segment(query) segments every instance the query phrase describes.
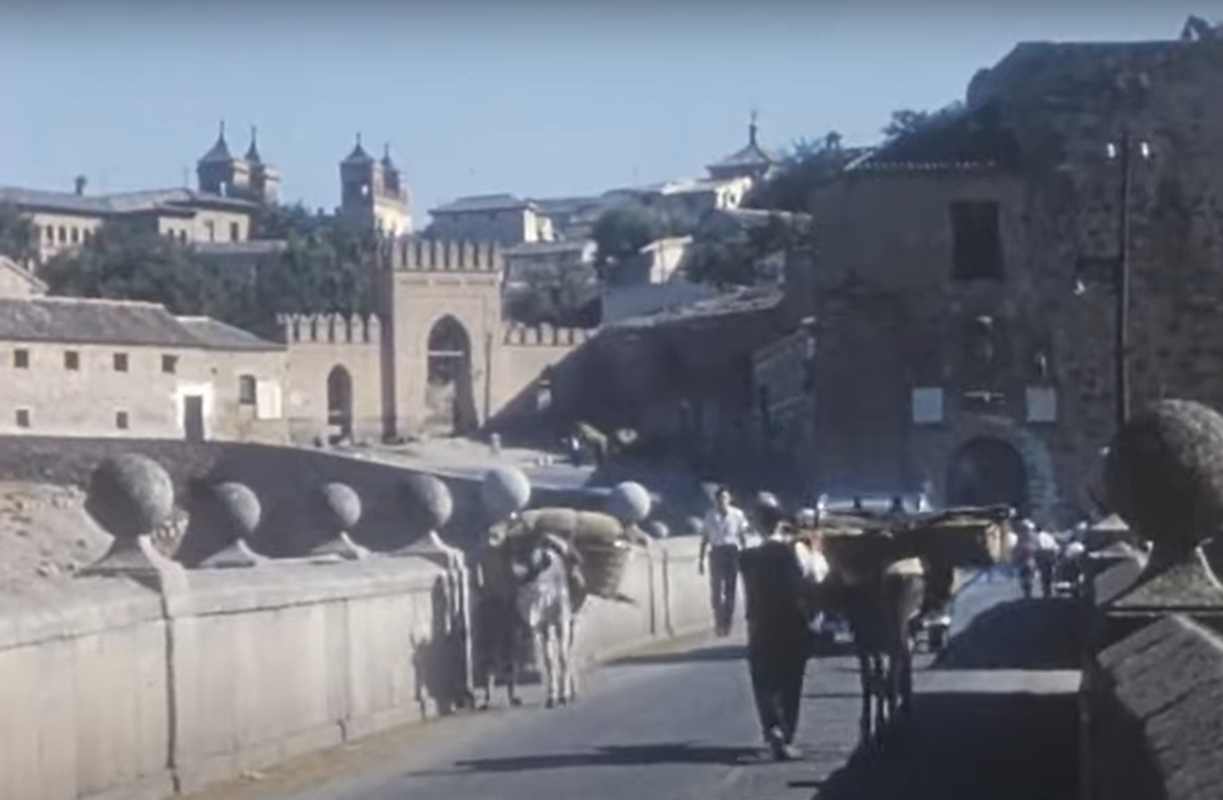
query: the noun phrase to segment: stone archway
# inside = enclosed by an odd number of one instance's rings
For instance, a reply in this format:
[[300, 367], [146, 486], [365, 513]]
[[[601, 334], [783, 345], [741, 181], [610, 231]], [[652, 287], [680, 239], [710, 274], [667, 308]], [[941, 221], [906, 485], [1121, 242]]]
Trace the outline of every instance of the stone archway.
[[353, 431], [353, 388], [351, 375], [345, 367], [337, 365], [328, 373], [326, 390], [327, 404], [327, 415], [329, 439], [333, 442], [347, 438], [351, 439]]
[[1027, 469], [1019, 452], [1007, 442], [997, 438], [979, 437], [968, 441], [955, 451], [949, 463], [946, 484], [946, 501], [949, 506], [1009, 504], [1024, 514], [1030, 513], [1030, 503]]
[[472, 382], [472, 361], [470, 337], [465, 327], [453, 315], [445, 315], [434, 323], [428, 334], [425, 391], [425, 430], [434, 435], [460, 435], [472, 432], [478, 426]]
[[1007, 446], [1019, 457], [1024, 473], [1026, 509], [1029, 514], [1042, 520], [1044, 525], [1059, 522], [1061, 511], [1056, 469], [1048, 446], [1041, 436], [1008, 418], [990, 415], [976, 415], [962, 420], [948, 450], [944, 451], [942, 476], [945, 481], [939, 494], [944, 504], [950, 504], [952, 468], [957, 456], [976, 440], [995, 440]]

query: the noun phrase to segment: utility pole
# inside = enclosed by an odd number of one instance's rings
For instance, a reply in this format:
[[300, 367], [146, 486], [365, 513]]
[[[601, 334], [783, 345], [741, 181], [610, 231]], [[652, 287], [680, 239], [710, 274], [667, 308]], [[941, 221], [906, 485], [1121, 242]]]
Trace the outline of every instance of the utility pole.
[[1120, 191], [1120, 215], [1118, 253], [1115, 280], [1116, 292], [1115, 353], [1116, 401], [1116, 423], [1118, 432], [1123, 428], [1129, 418], [1128, 319], [1130, 284], [1129, 244], [1130, 234], [1130, 213], [1129, 204], [1131, 161], [1131, 136], [1127, 125], [1122, 131], [1119, 156], [1121, 172]]

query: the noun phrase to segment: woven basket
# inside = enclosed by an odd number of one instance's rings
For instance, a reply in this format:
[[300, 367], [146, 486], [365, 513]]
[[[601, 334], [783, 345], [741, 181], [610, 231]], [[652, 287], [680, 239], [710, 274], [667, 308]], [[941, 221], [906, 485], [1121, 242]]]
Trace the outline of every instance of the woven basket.
[[526, 532], [551, 534], [570, 542], [582, 558], [587, 592], [605, 598], [620, 598], [619, 589], [633, 550], [624, 527], [615, 517], [599, 512], [579, 511], [567, 508], [540, 508], [522, 513], [522, 525], [517, 531], [519, 535]]

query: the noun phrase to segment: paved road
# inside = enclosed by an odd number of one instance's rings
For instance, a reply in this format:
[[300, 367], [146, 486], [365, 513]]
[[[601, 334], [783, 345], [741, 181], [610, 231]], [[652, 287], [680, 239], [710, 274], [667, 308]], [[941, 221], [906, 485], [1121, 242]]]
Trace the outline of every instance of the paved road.
[[740, 643], [733, 640], [697, 642], [683, 651], [633, 657], [592, 673], [580, 705], [546, 712], [530, 701], [525, 709], [465, 715], [370, 740], [331, 758], [304, 762], [245, 787], [231, 787], [216, 797], [294, 800], [411, 800], [600, 798], [607, 800], [769, 798], [985, 798], [1055, 800], [1073, 797], [1074, 719], [1071, 693], [1078, 684], [1074, 671], [1028, 668], [1034, 661], [1045, 667], [1072, 666], [1067, 609], [1055, 602], [1019, 601], [1012, 581], [970, 583], [957, 602], [956, 637], [937, 665], [922, 655], [917, 680], [917, 717], [885, 752], [855, 755], [858, 684], [854, 659], [843, 654], [820, 657], [809, 664], [799, 738], [806, 755], [801, 761], [777, 764], [763, 757]]

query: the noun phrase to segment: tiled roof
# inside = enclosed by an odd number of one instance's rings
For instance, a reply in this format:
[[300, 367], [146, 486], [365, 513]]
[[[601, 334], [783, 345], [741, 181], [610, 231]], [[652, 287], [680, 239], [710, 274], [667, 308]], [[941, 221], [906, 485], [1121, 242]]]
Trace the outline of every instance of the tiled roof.
[[779, 158], [753, 141], [739, 150], [710, 165], [709, 168], [714, 169], [748, 168], [765, 167], [779, 162]]
[[226, 163], [234, 160], [228, 148], [223, 129], [222, 130], [213, 146], [201, 157], [199, 163]]
[[451, 202], [431, 210], [429, 214], [437, 214], [503, 210], [510, 210], [532, 206], [531, 201], [521, 199], [511, 194], [501, 193], [497, 194], [480, 195], [461, 197]]
[[555, 213], [574, 213], [585, 210], [599, 208], [604, 205], [604, 201], [598, 196], [578, 196], [574, 197], [534, 198], [527, 200], [539, 208], [544, 214]]
[[282, 345], [261, 338], [251, 333], [206, 316], [183, 316], [175, 318], [201, 346], [209, 349], [228, 350], [282, 350]]
[[[245, 338], [217, 332], [215, 328], [201, 325], [198, 333], [157, 304], [144, 302], [58, 297], [40, 297], [31, 299], [0, 299], [0, 340], [188, 348], [205, 349], [251, 349], [251, 343], [240, 345], [236, 342]], [[262, 349], [277, 349], [276, 343], [265, 342]]]
[[609, 328], [649, 328], [665, 325], [702, 321], [732, 315], [766, 311], [777, 307], [783, 299], [782, 291], [772, 287], [742, 289], [716, 297], [682, 306], [666, 309], [650, 314], [625, 319], [613, 323]]
[[1012, 131], [1002, 125], [992, 108], [986, 107], [970, 111], [961, 111], [938, 118], [910, 133], [902, 135], [849, 164], [845, 171], [915, 171], [954, 170], [959, 171], [1015, 167], [1020, 160], [1020, 146]]
[[0, 201], [26, 207], [97, 216], [154, 211], [170, 206], [217, 205], [235, 209], [252, 209], [255, 204], [245, 200], [184, 188], [146, 190], [99, 195], [80, 195], [70, 192], [61, 192], [11, 187], [0, 187]]

